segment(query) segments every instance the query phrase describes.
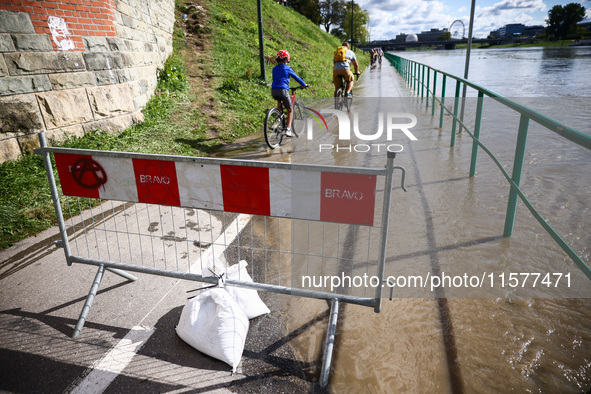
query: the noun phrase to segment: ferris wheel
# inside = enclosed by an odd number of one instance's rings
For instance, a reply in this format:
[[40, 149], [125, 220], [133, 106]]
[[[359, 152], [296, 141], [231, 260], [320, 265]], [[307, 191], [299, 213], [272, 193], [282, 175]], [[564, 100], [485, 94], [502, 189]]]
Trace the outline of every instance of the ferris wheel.
[[450, 26], [449, 31], [452, 39], [456, 40], [460, 40], [464, 38], [465, 34], [465, 27], [464, 23], [460, 19], [453, 21], [451, 25]]

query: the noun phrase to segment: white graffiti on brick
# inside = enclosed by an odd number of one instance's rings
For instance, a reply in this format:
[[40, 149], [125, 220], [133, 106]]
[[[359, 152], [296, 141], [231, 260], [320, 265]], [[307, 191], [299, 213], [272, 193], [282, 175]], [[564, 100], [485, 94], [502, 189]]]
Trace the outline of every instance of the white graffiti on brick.
[[65, 51], [74, 49], [75, 45], [72, 39], [70, 38], [71, 34], [66, 23], [64, 19], [57, 17], [53, 16], [49, 16], [48, 21], [48, 25], [54, 42], [57, 46], [59, 50]]

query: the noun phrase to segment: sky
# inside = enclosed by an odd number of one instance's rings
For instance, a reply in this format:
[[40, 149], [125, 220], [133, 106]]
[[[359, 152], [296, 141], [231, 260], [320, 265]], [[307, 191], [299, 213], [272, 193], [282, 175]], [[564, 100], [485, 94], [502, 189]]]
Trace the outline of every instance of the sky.
[[[435, 28], [440, 29], [449, 28], [455, 20], [462, 20], [465, 26], [465, 36], [468, 36], [471, 5], [471, 0], [354, 0], [365, 10], [370, 13], [370, 40], [383, 40], [392, 39], [400, 33], [415, 34]], [[521, 23], [527, 26], [536, 25], [546, 25], [545, 20], [548, 16], [548, 11], [555, 5], [564, 5], [575, 2], [580, 3], [586, 10], [587, 20], [591, 18], [591, 0], [572, 0], [566, 1], [550, 0], [476, 0], [474, 16], [474, 37], [481, 38], [486, 38], [490, 32], [510, 23]]]

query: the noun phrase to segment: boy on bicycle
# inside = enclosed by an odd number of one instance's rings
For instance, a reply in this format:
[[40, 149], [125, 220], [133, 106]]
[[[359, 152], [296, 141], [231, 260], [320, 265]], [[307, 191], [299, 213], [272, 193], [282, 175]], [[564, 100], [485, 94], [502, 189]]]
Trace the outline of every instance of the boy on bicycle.
[[286, 130], [285, 135], [289, 137], [292, 137], [291, 127], [293, 116], [293, 112], [289, 88], [290, 77], [294, 78], [303, 88], [307, 88], [308, 85], [299, 77], [287, 63], [290, 61], [290, 54], [285, 50], [281, 50], [277, 52], [276, 60], [278, 64], [273, 68], [272, 73], [273, 80], [271, 88], [271, 96], [278, 101], [277, 106], [281, 111], [281, 104], [286, 108], [287, 112]]
[[355, 71], [355, 75], [359, 75], [359, 66], [354, 52], [349, 49], [349, 43], [345, 41], [337, 50], [334, 54], [333, 82], [335, 86], [334, 96], [336, 97], [337, 93], [341, 86], [341, 78], [344, 78], [347, 83], [345, 96], [347, 97], [351, 96], [351, 92], [354, 82], [354, 78], [350, 68], [349, 63], [353, 64]]

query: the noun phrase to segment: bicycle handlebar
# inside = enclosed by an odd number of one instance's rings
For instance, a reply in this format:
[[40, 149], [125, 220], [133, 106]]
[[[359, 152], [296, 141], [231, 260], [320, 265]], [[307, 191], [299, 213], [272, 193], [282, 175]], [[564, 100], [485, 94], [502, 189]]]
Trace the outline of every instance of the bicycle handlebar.
[[299, 89], [304, 89], [309, 87], [309, 85], [304, 86], [290, 87], [290, 89], [292, 93]]

